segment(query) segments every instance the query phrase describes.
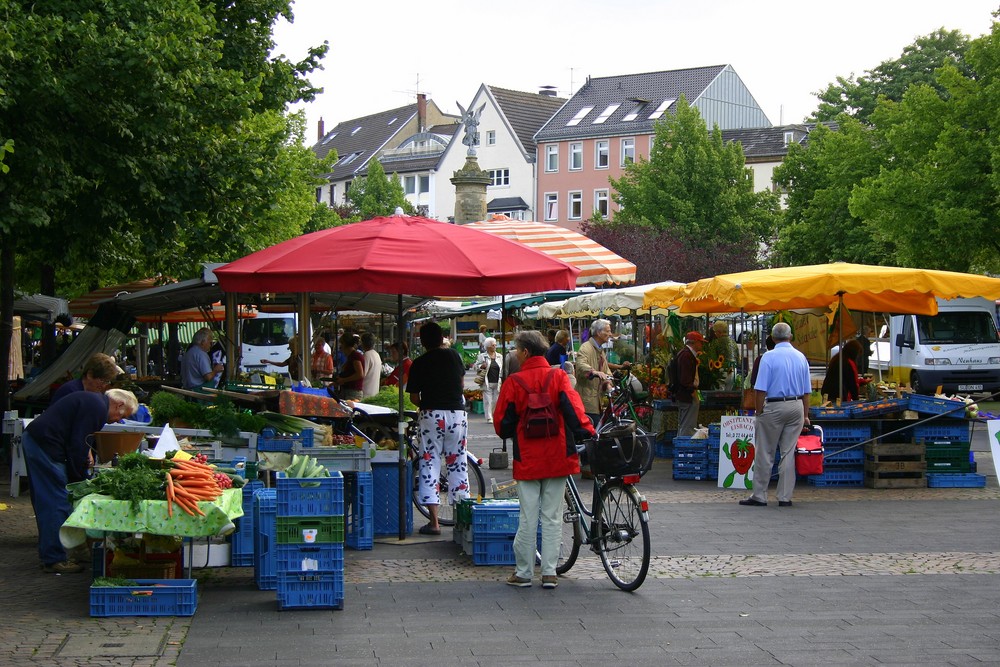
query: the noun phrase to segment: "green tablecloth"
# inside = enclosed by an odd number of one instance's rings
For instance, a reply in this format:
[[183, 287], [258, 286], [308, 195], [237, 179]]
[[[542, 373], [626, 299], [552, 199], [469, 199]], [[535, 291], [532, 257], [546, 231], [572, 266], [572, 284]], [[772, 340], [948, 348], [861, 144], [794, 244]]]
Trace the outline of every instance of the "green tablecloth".
[[96, 494], [87, 495], [77, 503], [72, 513], [60, 529], [60, 540], [67, 549], [83, 544], [88, 533], [95, 537], [107, 532], [145, 533], [189, 537], [204, 537], [230, 533], [235, 527], [232, 520], [243, 515], [242, 500], [242, 489], [226, 489], [221, 496], [213, 502], [200, 502], [199, 507], [205, 516], [191, 516], [175, 505], [172, 518], [167, 515], [167, 501], [141, 501], [137, 512], [133, 510], [130, 502], [115, 500], [107, 496]]

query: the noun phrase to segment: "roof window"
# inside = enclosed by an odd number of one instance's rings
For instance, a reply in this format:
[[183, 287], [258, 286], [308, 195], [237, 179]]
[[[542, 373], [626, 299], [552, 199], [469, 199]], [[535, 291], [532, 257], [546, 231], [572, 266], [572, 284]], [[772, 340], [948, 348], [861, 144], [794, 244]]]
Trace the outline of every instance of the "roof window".
[[337, 132], [333, 132], [327, 136], [323, 141], [322, 144], [325, 145], [329, 143], [331, 141], [336, 137], [338, 133]]
[[676, 101], [676, 98], [671, 98], [663, 101], [648, 117], [649, 120], [653, 120], [657, 119], [662, 116], [665, 111]]
[[580, 109], [572, 119], [566, 123], [566, 126], [574, 126], [579, 124], [583, 119], [594, 107], [592, 106], [588, 106]]
[[606, 107], [604, 111], [602, 111], [600, 115], [592, 121], [592, 124], [602, 124], [622, 105], [618, 104], [611, 104]]
[[361, 126], [357, 126], [351, 133], [351, 136], [353, 136], [361, 130], [362, 128]]

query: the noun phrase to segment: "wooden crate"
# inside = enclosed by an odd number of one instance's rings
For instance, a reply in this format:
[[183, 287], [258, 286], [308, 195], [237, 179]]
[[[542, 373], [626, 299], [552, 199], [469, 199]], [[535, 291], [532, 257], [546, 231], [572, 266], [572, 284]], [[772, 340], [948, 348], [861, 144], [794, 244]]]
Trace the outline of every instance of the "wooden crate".
[[865, 485], [870, 488], [917, 488], [926, 487], [926, 467], [925, 452], [922, 445], [910, 443], [890, 443], [886, 444], [868, 443], [865, 447]]

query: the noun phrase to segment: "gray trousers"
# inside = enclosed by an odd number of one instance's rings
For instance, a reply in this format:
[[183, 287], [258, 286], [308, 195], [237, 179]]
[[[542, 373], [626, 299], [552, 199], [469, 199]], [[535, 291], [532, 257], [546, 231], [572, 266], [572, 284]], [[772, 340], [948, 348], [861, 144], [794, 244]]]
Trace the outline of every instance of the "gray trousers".
[[677, 435], [683, 437], [688, 437], [693, 435], [698, 425], [698, 420], [700, 401], [695, 400], [690, 403], [677, 402], [678, 410], [678, 428]]
[[791, 501], [795, 483], [794, 451], [804, 423], [803, 405], [801, 400], [792, 401], [765, 403], [763, 410], [757, 415], [755, 431], [755, 457], [753, 471], [753, 489], [751, 497], [761, 502], [767, 502], [767, 492], [776, 451], [780, 451], [779, 476], [777, 488], [777, 497], [779, 501]]

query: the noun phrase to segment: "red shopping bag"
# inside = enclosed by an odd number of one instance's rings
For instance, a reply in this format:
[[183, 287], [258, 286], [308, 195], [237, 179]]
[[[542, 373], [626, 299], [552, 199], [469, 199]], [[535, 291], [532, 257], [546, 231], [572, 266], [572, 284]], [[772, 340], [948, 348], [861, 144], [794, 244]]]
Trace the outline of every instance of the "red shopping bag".
[[823, 463], [824, 453], [822, 428], [814, 425], [809, 431], [799, 436], [795, 451], [795, 457], [796, 471], [798, 475], [819, 475], [823, 473]]

